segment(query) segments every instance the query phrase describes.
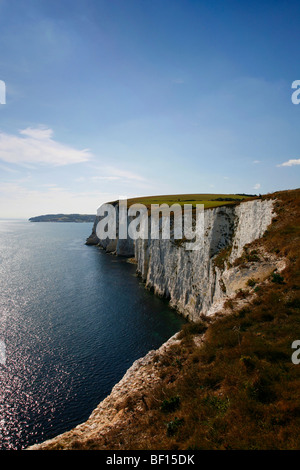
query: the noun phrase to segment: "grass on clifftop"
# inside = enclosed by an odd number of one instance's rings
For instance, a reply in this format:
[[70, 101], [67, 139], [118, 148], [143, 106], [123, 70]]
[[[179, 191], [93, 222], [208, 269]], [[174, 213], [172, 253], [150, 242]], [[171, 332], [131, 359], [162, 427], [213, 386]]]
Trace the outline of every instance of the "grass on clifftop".
[[244, 200], [248, 200], [251, 198], [256, 198], [257, 196], [243, 194], [180, 194], [176, 195], [168, 195], [141, 197], [128, 199], [128, 208], [133, 204], [143, 204], [149, 209], [152, 204], [159, 204], [159, 205], [164, 203], [170, 205], [175, 204], [179, 204], [182, 206], [185, 204], [192, 204], [194, 208], [198, 204], [203, 204], [205, 209], [210, 208], [231, 204], [237, 204]]

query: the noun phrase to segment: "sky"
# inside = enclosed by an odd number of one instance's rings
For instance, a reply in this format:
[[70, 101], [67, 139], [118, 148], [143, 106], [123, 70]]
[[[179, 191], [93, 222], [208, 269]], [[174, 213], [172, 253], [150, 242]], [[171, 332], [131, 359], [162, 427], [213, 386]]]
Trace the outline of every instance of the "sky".
[[292, 83], [299, 79], [300, 1], [273, 1], [129, 0], [0, 0], [0, 218], [25, 218], [50, 213], [95, 213], [102, 203], [124, 197], [192, 193], [236, 193], [261, 194], [300, 187], [300, 105], [292, 102]]

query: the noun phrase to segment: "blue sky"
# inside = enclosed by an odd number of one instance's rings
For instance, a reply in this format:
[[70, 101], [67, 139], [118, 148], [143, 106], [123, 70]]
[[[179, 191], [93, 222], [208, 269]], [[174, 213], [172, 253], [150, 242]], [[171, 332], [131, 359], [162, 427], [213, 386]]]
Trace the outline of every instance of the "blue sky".
[[100, 204], [118, 197], [178, 193], [264, 193], [299, 187], [300, 167], [300, 106], [292, 103], [292, 81], [299, 79], [300, 2], [262, 1], [115, 0], [0, 0], [0, 79], [6, 83], [6, 104], [0, 104], [0, 217], [27, 217], [48, 213], [66, 212], [95, 213]]

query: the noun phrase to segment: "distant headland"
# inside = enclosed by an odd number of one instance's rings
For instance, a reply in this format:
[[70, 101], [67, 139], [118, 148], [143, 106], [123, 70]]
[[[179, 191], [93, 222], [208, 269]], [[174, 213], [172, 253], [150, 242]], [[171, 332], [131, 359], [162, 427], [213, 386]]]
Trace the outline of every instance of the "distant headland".
[[89, 222], [94, 222], [95, 218], [95, 214], [92, 215], [88, 214], [47, 214], [29, 218], [30, 223], [31, 222], [74, 222], [78, 223]]

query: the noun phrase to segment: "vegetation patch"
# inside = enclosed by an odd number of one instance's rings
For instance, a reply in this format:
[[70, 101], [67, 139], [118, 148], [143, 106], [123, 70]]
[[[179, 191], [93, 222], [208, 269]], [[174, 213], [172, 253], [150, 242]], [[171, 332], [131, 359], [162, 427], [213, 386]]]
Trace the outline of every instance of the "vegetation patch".
[[177, 394], [177, 396], [171, 397], [170, 399], [166, 399], [162, 402], [161, 409], [164, 413], [169, 413], [173, 412], [179, 408], [180, 404], [180, 398]]
[[177, 433], [179, 427], [183, 425], [185, 419], [176, 417], [171, 421], [167, 423], [167, 435], [170, 436], [175, 436], [173, 435]]
[[194, 208], [198, 204], [203, 204], [205, 209], [217, 207], [225, 205], [238, 204], [243, 201], [257, 198], [258, 196], [247, 195], [239, 194], [180, 194], [176, 195], [169, 195], [153, 196], [134, 198], [128, 200], [128, 208], [133, 204], [141, 204], [145, 205], [149, 209], [151, 206], [151, 204], [167, 204], [169, 205], [178, 204], [182, 206], [185, 204], [191, 204]]
[[282, 276], [277, 272], [273, 272], [271, 278], [272, 282], [279, 284], [283, 284], [284, 283], [284, 279], [283, 276]]
[[225, 265], [225, 262], [227, 262], [230, 256], [232, 250], [232, 246], [230, 245], [223, 249], [215, 256], [213, 261], [215, 266], [219, 268], [220, 269], [224, 269]]

